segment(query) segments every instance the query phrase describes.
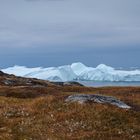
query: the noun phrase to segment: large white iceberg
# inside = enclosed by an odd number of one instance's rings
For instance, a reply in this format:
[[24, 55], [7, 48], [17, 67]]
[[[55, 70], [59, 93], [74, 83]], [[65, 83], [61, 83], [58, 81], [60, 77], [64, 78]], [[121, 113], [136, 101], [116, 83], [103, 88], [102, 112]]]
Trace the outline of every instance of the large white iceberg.
[[96, 68], [90, 67], [88, 67], [83, 64], [79, 62], [78, 63], [74, 63], [70, 65], [68, 65], [57, 67], [42, 68], [42, 67], [33, 68], [29, 68], [22, 66], [16, 66], [4, 69], [2, 69], [2, 71], [9, 74], [13, 74], [19, 76], [35, 78], [53, 81], [66, 81], [81, 80], [100, 81], [140, 81], [140, 70], [132, 70], [128, 71], [124, 70], [117, 70], [109, 66], [107, 66], [103, 64], [98, 65]]

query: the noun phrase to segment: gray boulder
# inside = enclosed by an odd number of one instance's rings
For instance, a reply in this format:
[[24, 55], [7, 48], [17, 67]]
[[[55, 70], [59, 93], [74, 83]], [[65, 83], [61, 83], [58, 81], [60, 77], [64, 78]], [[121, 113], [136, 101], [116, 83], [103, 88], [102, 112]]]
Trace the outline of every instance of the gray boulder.
[[128, 109], [132, 108], [123, 102], [115, 98], [110, 96], [106, 96], [94, 94], [74, 94], [76, 95], [72, 95], [68, 97], [65, 101], [68, 102], [75, 102], [82, 103], [91, 102], [89, 103], [93, 102], [98, 103], [104, 104], [102, 103], [114, 105], [120, 108]]

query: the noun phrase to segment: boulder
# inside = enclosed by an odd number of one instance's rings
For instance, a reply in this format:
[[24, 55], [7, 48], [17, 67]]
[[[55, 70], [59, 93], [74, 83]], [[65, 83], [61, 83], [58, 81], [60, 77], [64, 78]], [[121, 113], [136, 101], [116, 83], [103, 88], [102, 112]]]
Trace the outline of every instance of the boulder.
[[74, 94], [76, 95], [72, 95], [68, 97], [65, 101], [68, 102], [72, 102], [85, 103], [89, 103], [87, 102], [94, 103], [109, 104], [114, 105], [120, 108], [128, 109], [132, 108], [123, 102], [115, 98], [110, 96], [106, 96], [95, 94]]

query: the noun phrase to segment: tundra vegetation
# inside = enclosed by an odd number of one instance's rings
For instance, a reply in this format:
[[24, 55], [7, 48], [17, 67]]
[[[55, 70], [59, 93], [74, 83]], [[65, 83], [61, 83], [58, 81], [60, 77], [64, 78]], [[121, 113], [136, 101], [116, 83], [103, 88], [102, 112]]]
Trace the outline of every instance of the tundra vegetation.
[[[109, 87], [95, 88], [85, 87], [75, 83], [68, 83], [64, 84], [60, 83], [51, 83], [47, 81], [25, 78], [17, 77], [13, 75], [8, 75], [0, 72], [0, 140], [94, 140], [133, 140], [140, 140], [140, 87]], [[66, 102], [67, 97], [76, 94], [94, 94], [111, 96], [116, 98], [122, 101], [131, 107], [131, 109], [125, 109], [117, 107], [113, 105], [107, 104], [93, 103], [89, 102], [80, 104], [76, 102]]]

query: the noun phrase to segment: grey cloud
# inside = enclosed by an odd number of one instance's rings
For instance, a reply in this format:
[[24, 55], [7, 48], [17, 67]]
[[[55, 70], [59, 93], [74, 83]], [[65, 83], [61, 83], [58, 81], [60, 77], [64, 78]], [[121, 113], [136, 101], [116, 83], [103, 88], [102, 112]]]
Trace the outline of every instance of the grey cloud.
[[11, 1], [5, 0], [5, 2], [1, 2], [0, 9], [0, 17], [2, 21], [0, 25], [0, 34], [1, 38], [0, 41], [4, 43], [5, 41], [5, 46], [10, 44], [7, 43], [13, 41], [10, 46], [19, 46], [33, 45], [41, 43], [48, 45], [49, 44], [56, 44], [60, 45], [66, 43], [66, 45], [72, 42], [83, 43], [81, 42], [90, 43], [94, 46], [112, 46], [117, 43], [118, 45], [134, 43], [135, 42], [140, 43], [139, 39], [140, 33], [140, 20], [139, 15], [140, 11], [139, 7], [140, 5], [140, 1], [136, 0], [135, 1], [129, 0], [105, 0], [72, 0], [56, 1], [58, 0], [52, 2], [47, 0], [35, 0], [38, 2], [32, 3], [27, 3], [27, 1], [19, 0], [15, 0]]

